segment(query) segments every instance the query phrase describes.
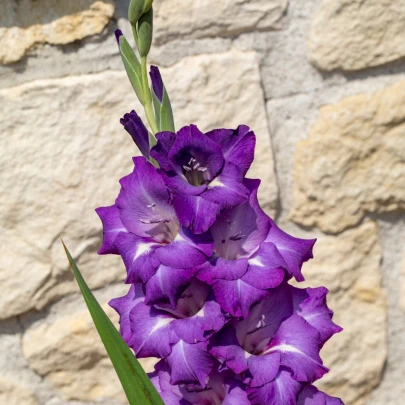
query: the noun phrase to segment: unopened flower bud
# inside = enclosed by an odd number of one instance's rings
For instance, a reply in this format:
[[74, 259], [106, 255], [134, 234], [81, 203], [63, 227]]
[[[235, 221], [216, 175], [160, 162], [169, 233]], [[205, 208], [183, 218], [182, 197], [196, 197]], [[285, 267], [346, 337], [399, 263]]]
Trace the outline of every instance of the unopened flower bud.
[[168, 131], [175, 132], [174, 123], [172, 109], [171, 104], [158, 67], [154, 66], [151, 66], [150, 75], [152, 83], [152, 96], [156, 118], [159, 131]]
[[150, 50], [152, 44], [153, 30], [153, 9], [151, 6], [148, 11], [142, 15], [138, 22], [138, 47], [139, 53], [141, 57], [147, 56]]
[[130, 22], [133, 26], [135, 26], [143, 14], [147, 12], [151, 8], [153, 0], [131, 0], [128, 12], [128, 18]]

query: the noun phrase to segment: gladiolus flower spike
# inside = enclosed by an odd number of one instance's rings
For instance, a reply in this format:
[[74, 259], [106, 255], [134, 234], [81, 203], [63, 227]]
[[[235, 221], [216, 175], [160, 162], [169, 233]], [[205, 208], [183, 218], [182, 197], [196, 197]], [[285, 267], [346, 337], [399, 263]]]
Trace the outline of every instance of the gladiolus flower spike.
[[301, 269], [304, 262], [312, 258], [312, 250], [315, 240], [298, 239], [283, 232], [261, 208], [257, 196], [260, 181], [246, 178], [246, 173], [253, 160], [255, 135], [247, 126], [240, 126], [236, 130], [220, 129], [204, 133], [192, 124], [178, 131], [157, 133], [157, 143], [149, 153], [160, 165], [159, 170], [144, 157], [134, 157], [134, 171], [120, 180], [121, 190], [114, 205], [96, 209], [103, 223], [103, 242], [99, 254], [120, 254], [126, 267], [129, 291], [126, 296], [114, 299], [109, 304], [120, 314], [120, 332], [125, 341], [134, 351], [138, 358], [153, 357], [160, 359], [150, 377], [166, 404], [212, 404], [294, 405], [343, 404], [340, 400], [318, 391], [312, 384], [328, 372], [319, 355], [319, 351], [330, 337], [342, 329], [331, 321], [333, 312], [326, 305], [327, 289], [323, 287], [299, 289], [288, 284], [289, 279], [303, 280]]
[[121, 122], [144, 156], [133, 158], [134, 170], [120, 180], [121, 188], [114, 205], [96, 209], [103, 225], [103, 242], [98, 254], [120, 254], [126, 268], [129, 288], [127, 295], [110, 300], [110, 305], [119, 313], [121, 336], [138, 358], [153, 357], [158, 359], [155, 369], [149, 376], [165, 404], [176, 405], [343, 405], [342, 401], [319, 391], [313, 384], [328, 371], [320, 357], [320, 349], [341, 328], [332, 322], [333, 313], [325, 303], [328, 291], [325, 287], [311, 288], [298, 288], [289, 284], [289, 280], [303, 281], [302, 265], [313, 257], [312, 251], [316, 240], [299, 239], [282, 231], [260, 206], [257, 195], [261, 180], [246, 178], [247, 172], [253, 161], [256, 138], [254, 132], [244, 124], [235, 129], [218, 129], [204, 133], [195, 125], [186, 126], [175, 132], [171, 106], [159, 69], [153, 65], [150, 72], [152, 83], [149, 87], [146, 71], [146, 56], [150, 48], [152, 22], [141, 38], [143, 20], [152, 12], [151, 0], [132, 0], [130, 13], [141, 63], [119, 30], [116, 34], [124, 63], [133, 86], [144, 108], [151, 132], [135, 111], [125, 114]]

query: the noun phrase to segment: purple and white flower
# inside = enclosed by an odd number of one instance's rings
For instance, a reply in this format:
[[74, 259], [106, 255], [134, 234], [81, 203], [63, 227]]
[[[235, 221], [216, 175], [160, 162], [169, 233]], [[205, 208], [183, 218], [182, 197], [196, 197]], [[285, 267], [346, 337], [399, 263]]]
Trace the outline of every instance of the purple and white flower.
[[253, 160], [255, 141], [255, 135], [245, 126], [240, 126], [235, 130], [219, 129], [204, 134], [194, 125], [183, 128], [175, 134], [171, 132], [162, 132], [157, 135], [157, 144], [151, 151], [151, 155], [160, 165], [165, 183], [173, 193], [173, 204], [180, 222], [196, 234], [204, 233], [214, 222], [223, 209], [235, 207], [248, 199], [249, 192], [243, 183], [243, 179]]
[[341, 329], [331, 321], [332, 313], [326, 305], [325, 298], [327, 292], [325, 288], [300, 290], [284, 283], [272, 291], [269, 297], [253, 307], [249, 317], [243, 320], [234, 320], [230, 322], [217, 334], [212, 342], [210, 351], [220, 362], [223, 368], [228, 368], [241, 376], [246, 384], [251, 388], [261, 387], [274, 380], [282, 368], [288, 369], [294, 379], [299, 382], [312, 382], [322, 377], [328, 370], [323, 365], [319, 356], [319, 352], [324, 342]]
[[134, 349], [137, 357], [155, 357], [163, 359], [171, 371], [171, 384], [188, 383], [197, 383], [204, 387], [209, 374], [213, 370], [214, 359], [207, 351], [208, 339], [223, 327], [226, 321], [225, 317], [218, 303], [216, 303], [211, 294], [211, 288], [194, 278], [191, 284], [183, 293], [174, 309], [169, 306], [151, 306], [146, 303], [145, 298], [139, 284], [131, 287], [127, 295], [110, 301], [110, 305], [120, 314], [120, 332], [127, 344]]
[[178, 297], [190, 282], [196, 271], [196, 266], [203, 264], [213, 252], [213, 242], [209, 233], [196, 235], [180, 224], [171, 202], [171, 196], [156, 168], [143, 157], [133, 158], [135, 166], [134, 171], [129, 175], [120, 180], [121, 190], [115, 204], [109, 207], [103, 207], [96, 210], [103, 223], [103, 243], [99, 251], [100, 254], [112, 253], [121, 255], [127, 269], [127, 283], [141, 282], [146, 284], [146, 303], [170, 302], [174, 308]]

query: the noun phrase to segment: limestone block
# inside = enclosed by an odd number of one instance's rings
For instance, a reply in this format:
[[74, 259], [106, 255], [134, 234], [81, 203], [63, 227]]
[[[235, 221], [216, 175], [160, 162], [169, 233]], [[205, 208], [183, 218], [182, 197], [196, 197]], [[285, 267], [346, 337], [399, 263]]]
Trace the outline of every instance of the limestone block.
[[372, 389], [379, 383], [387, 354], [386, 339], [386, 322], [387, 312], [385, 298], [381, 285], [381, 274], [380, 270], [381, 250], [377, 236], [377, 228], [373, 222], [367, 222], [357, 228], [343, 233], [337, 236], [320, 236], [315, 246], [314, 259], [304, 265], [305, 283], [301, 283], [298, 287], [304, 285], [312, 287], [323, 285], [329, 289], [328, 304], [335, 312], [334, 321], [345, 329], [326, 343], [321, 355], [325, 364], [332, 371], [316, 384], [331, 395], [341, 397], [346, 405], [363, 405]]
[[22, 405], [20, 404], [29, 405], [39, 405], [39, 404], [33, 393], [24, 387], [10, 380], [0, 377], [0, 403], [10, 405]]
[[405, 31], [405, 4], [403, 0], [324, 0], [318, 13], [314, 18], [308, 37], [308, 57], [315, 65], [324, 70], [342, 69], [348, 71], [357, 70], [380, 65], [397, 60], [405, 56], [405, 43], [402, 38]]
[[[24, 355], [30, 367], [53, 384], [54, 387], [61, 391], [65, 399], [90, 400], [95, 400], [103, 398], [112, 398], [120, 400], [125, 403], [125, 395], [89, 314], [86, 310], [60, 317], [52, 322], [43, 320], [29, 328], [23, 335], [22, 346]], [[118, 323], [117, 314], [106, 304], [103, 308], [116, 325]], [[142, 364], [147, 371], [153, 371], [154, 359], [143, 359]]]
[[0, 64], [8, 64], [20, 60], [33, 45], [46, 43], [56, 45], [63, 45], [93, 35], [101, 33], [113, 16], [115, 7], [113, 0], [82, 0], [78, 1], [38, 0], [10, 0], [3, 3], [0, 15]]
[[0, 162], [2, 185], [6, 191], [0, 199], [1, 214], [0, 223], [0, 244], [3, 257], [0, 276], [7, 294], [3, 294], [0, 300], [0, 318], [6, 318], [35, 308], [40, 309], [51, 300], [76, 290], [59, 238], [63, 237], [78, 262], [91, 289], [125, 278], [125, 271], [118, 257], [98, 257], [96, 253], [101, 239], [100, 222], [94, 210], [97, 206], [112, 204], [119, 190], [118, 180], [131, 170], [131, 156], [136, 154], [136, 148], [120, 126], [119, 119], [126, 111], [131, 109], [134, 95], [122, 72], [89, 76], [82, 76], [63, 79], [39, 81], [0, 91], [0, 99], [4, 115], [0, 125], [2, 156]]
[[369, 213], [385, 213], [405, 209], [405, 81], [401, 81], [396, 84], [374, 94], [362, 94], [346, 98], [334, 105], [321, 108], [318, 119], [312, 128], [307, 140], [299, 142], [296, 149], [294, 173], [295, 183], [293, 208], [290, 214], [291, 220], [306, 226], [316, 226], [327, 232], [336, 233], [357, 224]]
[[246, 2], [245, 0], [223, 0], [219, 1], [213, 0], [154, 0], [155, 18], [155, 40], [159, 44], [176, 39], [193, 39], [205, 37], [230, 36], [253, 30], [280, 29], [280, 20], [287, 8], [288, 0], [255, 0]]
[[[0, 160], [0, 180], [5, 192], [0, 198], [0, 244], [2, 255], [0, 278], [7, 293], [0, 296], [0, 319], [43, 307], [53, 300], [77, 290], [59, 239], [62, 237], [76, 259], [90, 287], [94, 289], [125, 278], [125, 270], [120, 258], [113, 256], [98, 257], [96, 253], [101, 241], [101, 224], [93, 209], [99, 206], [112, 205], [119, 191], [119, 179], [132, 171], [132, 157], [138, 153], [131, 139], [119, 123], [119, 118], [132, 109], [141, 110], [124, 72], [107, 72], [100, 74], [37, 81], [0, 91], [0, 101], [5, 119], [0, 122], [0, 140], [3, 153]], [[205, 130], [221, 127], [234, 127], [243, 123], [251, 126], [258, 136], [256, 161], [250, 175], [262, 179], [260, 194], [262, 202], [270, 213], [274, 213], [277, 194], [270, 139], [267, 125], [258, 64], [253, 53], [230, 52], [226, 53], [190, 57], [162, 71], [172, 102], [178, 126], [195, 123]]]

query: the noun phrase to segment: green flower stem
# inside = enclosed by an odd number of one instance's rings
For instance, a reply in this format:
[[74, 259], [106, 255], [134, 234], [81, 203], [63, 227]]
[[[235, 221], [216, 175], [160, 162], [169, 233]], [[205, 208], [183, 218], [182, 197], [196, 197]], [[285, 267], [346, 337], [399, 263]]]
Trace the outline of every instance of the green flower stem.
[[132, 30], [136, 45], [137, 49], [139, 49], [138, 39], [138, 35], [136, 26], [132, 25], [130, 26], [132, 26]]
[[158, 128], [154, 114], [152, 103], [152, 99], [150, 90], [149, 85], [147, 73], [147, 57], [141, 57], [142, 85], [145, 99], [144, 100], [144, 108], [146, 116], [154, 136], [158, 132]]

